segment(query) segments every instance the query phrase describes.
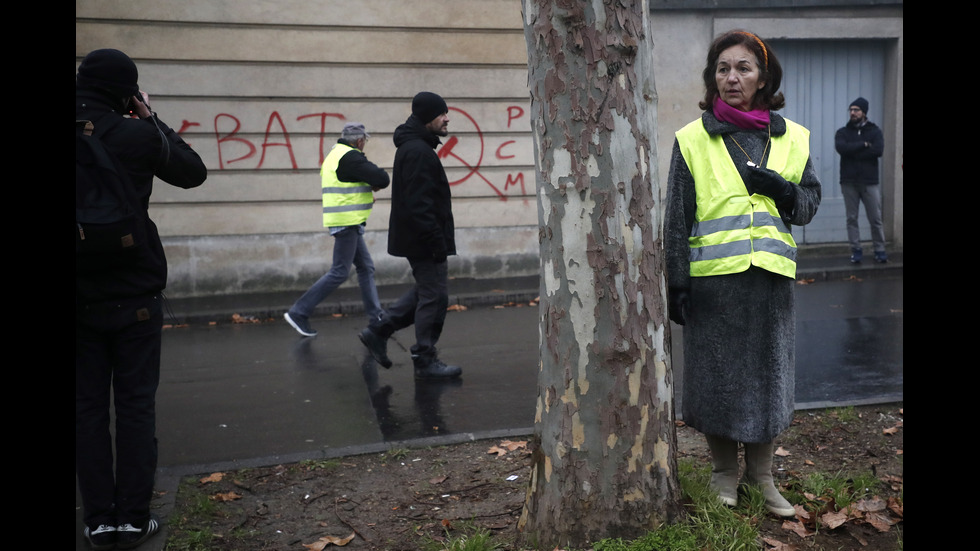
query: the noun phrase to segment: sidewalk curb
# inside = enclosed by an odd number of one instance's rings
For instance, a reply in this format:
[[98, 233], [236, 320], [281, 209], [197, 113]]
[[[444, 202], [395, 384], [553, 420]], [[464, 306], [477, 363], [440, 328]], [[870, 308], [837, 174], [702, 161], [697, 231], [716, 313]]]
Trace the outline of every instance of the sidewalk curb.
[[[183, 298], [167, 300], [172, 323], [196, 325], [226, 323], [281, 320], [283, 315], [303, 292], [289, 291], [285, 292]], [[454, 278], [449, 281], [449, 305], [469, 308], [490, 307], [518, 304], [531, 304], [540, 298], [539, 276], [533, 276], [481, 280], [469, 278]], [[903, 278], [903, 265], [900, 252], [896, 260], [885, 264], [850, 264], [836, 257], [801, 258], [796, 280], [809, 283], [871, 278]], [[318, 305], [310, 318], [361, 315], [364, 309], [355, 283], [337, 289], [333, 295]], [[404, 284], [377, 287], [383, 306], [391, 303], [411, 286]]]

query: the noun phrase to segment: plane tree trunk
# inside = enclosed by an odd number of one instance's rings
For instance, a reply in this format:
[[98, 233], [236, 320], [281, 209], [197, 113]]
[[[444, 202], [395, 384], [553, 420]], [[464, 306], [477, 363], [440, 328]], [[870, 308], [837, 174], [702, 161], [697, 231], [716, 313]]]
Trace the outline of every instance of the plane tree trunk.
[[526, 541], [540, 547], [583, 546], [606, 537], [636, 537], [680, 516], [670, 363], [656, 151], [656, 103], [647, 2], [622, 0], [523, 0], [536, 165], [541, 263], [540, 351], [534, 461], [520, 528]]

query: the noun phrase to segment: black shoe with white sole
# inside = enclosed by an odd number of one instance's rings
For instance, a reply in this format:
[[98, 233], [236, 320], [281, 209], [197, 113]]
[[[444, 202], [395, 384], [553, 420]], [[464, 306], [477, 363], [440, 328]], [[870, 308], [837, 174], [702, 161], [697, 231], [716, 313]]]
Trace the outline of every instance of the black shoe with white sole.
[[308, 317], [297, 314], [292, 314], [287, 311], [284, 315], [285, 320], [301, 335], [307, 337], [312, 337], [317, 335], [317, 331], [313, 329], [309, 324]]
[[93, 550], [98, 551], [105, 551], [115, 549], [117, 541], [117, 531], [116, 527], [107, 525], [100, 525], [93, 529], [87, 526], [84, 528], [83, 535]]
[[146, 541], [160, 530], [159, 520], [152, 516], [141, 528], [135, 527], [131, 524], [125, 524], [121, 525], [116, 528], [117, 536], [117, 548], [122, 549], [132, 549], [137, 547]]

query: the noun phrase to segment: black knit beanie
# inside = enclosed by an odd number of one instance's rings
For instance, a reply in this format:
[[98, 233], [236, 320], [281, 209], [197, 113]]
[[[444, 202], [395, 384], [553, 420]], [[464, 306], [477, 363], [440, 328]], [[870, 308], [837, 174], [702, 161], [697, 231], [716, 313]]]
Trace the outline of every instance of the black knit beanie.
[[443, 114], [448, 112], [448, 107], [444, 99], [440, 96], [434, 93], [424, 91], [419, 93], [413, 98], [412, 105], [412, 114], [426, 124]]
[[850, 107], [858, 107], [863, 113], [867, 114], [869, 105], [868, 101], [864, 97], [859, 97], [850, 104]]
[[78, 85], [88, 88], [97, 88], [106, 90], [118, 97], [128, 97], [136, 95], [139, 91], [138, 82], [138, 71], [134, 62], [124, 53], [115, 49], [100, 49], [91, 52], [84, 58], [79, 66], [76, 81]]

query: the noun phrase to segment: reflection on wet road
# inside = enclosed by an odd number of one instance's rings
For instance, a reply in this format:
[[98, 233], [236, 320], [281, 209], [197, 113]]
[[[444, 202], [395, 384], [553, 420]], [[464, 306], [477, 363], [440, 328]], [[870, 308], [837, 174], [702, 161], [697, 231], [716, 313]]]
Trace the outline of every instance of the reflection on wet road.
[[[534, 307], [472, 309], [450, 313], [440, 344], [440, 357], [465, 369], [461, 380], [446, 382], [415, 382], [408, 348], [414, 336], [410, 330], [397, 333], [388, 348], [395, 365], [389, 370], [374, 364], [356, 337], [363, 321], [357, 316], [318, 320], [319, 337], [301, 338], [282, 320], [258, 324], [199, 326], [166, 330], [164, 336], [162, 381], [158, 395], [158, 432], [161, 467], [239, 461], [248, 458], [292, 458], [432, 436], [477, 434], [532, 428], [537, 391], [538, 351], [538, 310]], [[797, 400], [799, 408], [903, 399], [903, 279], [897, 278], [813, 283], [797, 286], [798, 327], [797, 344]], [[674, 350], [675, 385], [683, 365], [678, 344]], [[680, 339], [680, 329], [674, 326], [674, 339]]]

